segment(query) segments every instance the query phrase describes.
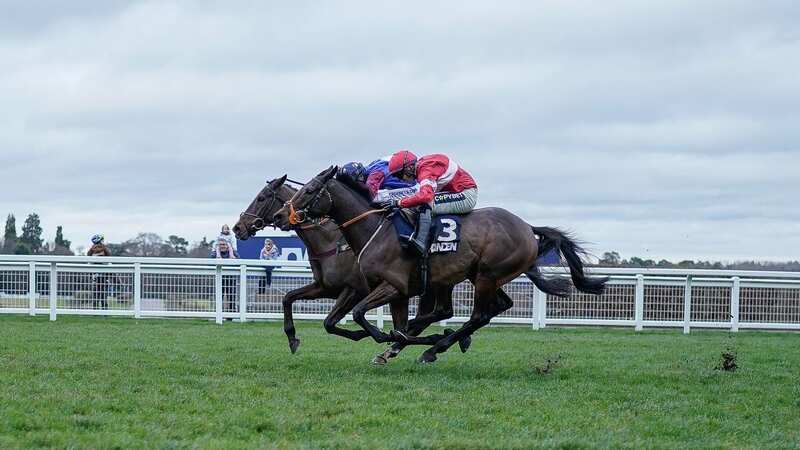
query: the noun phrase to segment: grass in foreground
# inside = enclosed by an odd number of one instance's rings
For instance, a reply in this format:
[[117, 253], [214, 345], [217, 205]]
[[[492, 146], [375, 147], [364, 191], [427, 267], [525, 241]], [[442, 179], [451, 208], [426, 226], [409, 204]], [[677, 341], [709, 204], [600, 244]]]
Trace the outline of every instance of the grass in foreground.
[[[258, 447], [299, 448], [621, 448], [677, 448], [682, 447], [783, 448], [800, 446], [800, 334], [742, 332], [735, 336], [740, 369], [734, 373], [713, 370], [730, 340], [725, 332], [695, 332], [687, 337], [676, 331], [644, 331], [596, 329], [549, 329], [537, 332], [523, 327], [494, 327], [477, 332], [472, 349], [462, 356], [455, 347], [432, 365], [421, 366], [413, 362], [425, 347], [412, 348], [385, 367], [373, 367], [367, 363], [383, 346], [364, 341], [357, 343], [326, 335], [318, 323], [301, 323], [298, 331], [303, 343], [297, 355], [290, 355], [279, 323], [216, 324], [198, 320], [149, 320], [61, 317], [53, 324], [42, 318], [0, 316], [0, 448], [45, 447], [102, 448], [235, 448]], [[559, 363], [548, 372], [540, 370], [554, 355], [561, 355]]]

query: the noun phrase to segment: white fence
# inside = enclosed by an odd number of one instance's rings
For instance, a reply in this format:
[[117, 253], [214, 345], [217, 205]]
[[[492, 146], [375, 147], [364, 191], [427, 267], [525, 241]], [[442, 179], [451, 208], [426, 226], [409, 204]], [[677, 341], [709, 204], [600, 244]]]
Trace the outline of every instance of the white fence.
[[[215, 319], [218, 324], [226, 320], [282, 319], [282, 299], [285, 293], [310, 282], [312, 278], [307, 262], [154, 258], [24, 256], [0, 255], [0, 313], [23, 314], [48, 314], [52, 321], [62, 314], [150, 317], [194, 317]], [[514, 306], [492, 321], [496, 323], [523, 324], [538, 328], [550, 325], [596, 325], [629, 326], [639, 330], [646, 327], [677, 327], [688, 333], [691, 328], [762, 329], [800, 330], [800, 273], [780, 272], [656, 269], [591, 269], [592, 274], [611, 277], [605, 295], [599, 296], [576, 293], [565, 299], [545, 295], [523, 277], [506, 285], [504, 289], [514, 299]], [[468, 319], [473, 306], [472, 285], [467, 281], [458, 285], [454, 292], [455, 316], [448, 322], [462, 322]], [[295, 302], [295, 319], [322, 320], [335, 302], [331, 299]], [[379, 309], [369, 318], [382, 327], [389, 310]], [[567, 276], [562, 268], [546, 268], [544, 272], [557, 276]], [[271, 282], [267, 284], [267, 269], [275, 265]], [[416, 314], [415, 298], [409, 312]]]

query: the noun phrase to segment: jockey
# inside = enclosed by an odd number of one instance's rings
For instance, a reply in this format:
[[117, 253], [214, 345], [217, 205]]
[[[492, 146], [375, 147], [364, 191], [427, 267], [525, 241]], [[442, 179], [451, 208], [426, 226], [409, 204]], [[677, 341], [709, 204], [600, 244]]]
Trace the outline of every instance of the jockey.
[[389, 199], [380, 203], [383, 208], [405, 208], [420, 207], [418, 229], [413, 242], [422, 255], [426, 255], [429, 247], [428, 242], [432, 218], [430, 214], [464, 214], [473, 210], [477, 202], [478, 188], [472, 176], [446, 155], [440, 154], [433, 154], [417, 158], [411, 151], [404, 150], [394, 153], [388, 162], [388, 173], [408, 182], [417, 181], [420, 186], [418, 193], [399, 199]]
[[379, 202], [392, 196], [396, 197], [401, 193], [407, 195], [415, 193], [417, 190], [409, 190], [414, 187], [416, 183], [405, 181], [390, 174], [388, 170], [389, 161], [389, 157], [385, 157], [374, 161], [365, 167], [360, 162], [353, 162], [343, 165], [339, 170], [337, 174], [337, 180], [348, 182], [349, 185], [357, 189], [367, 196], [373, 202]]

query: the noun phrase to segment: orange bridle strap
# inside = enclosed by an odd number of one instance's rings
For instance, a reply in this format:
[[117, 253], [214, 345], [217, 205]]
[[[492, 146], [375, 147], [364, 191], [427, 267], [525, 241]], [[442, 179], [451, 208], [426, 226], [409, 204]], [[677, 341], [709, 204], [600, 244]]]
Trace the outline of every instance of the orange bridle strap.
[[286, 203], [286, 204], [289, 208], [289, 223], [292, 225], [296, 225], [301, 223], [297, 221], [297, 215], [295, 209], [293, 205], [293, 201], [297, 195], [300, 191], [298, 190]]

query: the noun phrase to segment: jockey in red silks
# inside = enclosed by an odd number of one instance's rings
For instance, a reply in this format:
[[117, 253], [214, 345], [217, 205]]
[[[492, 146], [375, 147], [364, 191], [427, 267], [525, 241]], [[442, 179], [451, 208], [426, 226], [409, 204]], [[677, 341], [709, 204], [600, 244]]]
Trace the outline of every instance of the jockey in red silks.
[[434, 154], [417, 158], [411, 151], [403, 150], [393, 154], [389, 161], [388, 172], [406, 181], [416, 181], [419, 185], [418, 193], [399, 199], [391, 199], [381, 202], [381, 206], [388, 209], [419, 207], [420, 212], [417, 232], [413, 242], [423, 256], [428, 253], [430, 228], [432, 219], [431, 214], [465, 214], [473, 210], [477, 202], [478, 191], [477, 185], [471, 175], [448, 156], [441, 154]]

